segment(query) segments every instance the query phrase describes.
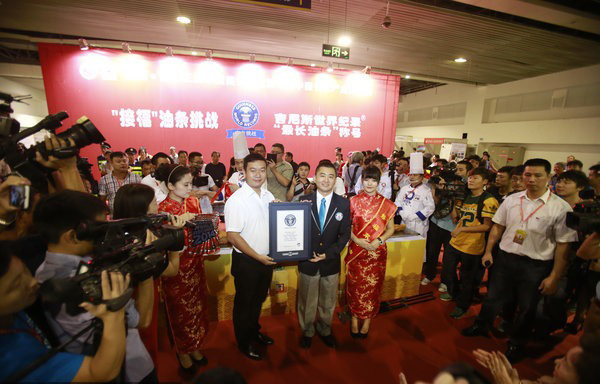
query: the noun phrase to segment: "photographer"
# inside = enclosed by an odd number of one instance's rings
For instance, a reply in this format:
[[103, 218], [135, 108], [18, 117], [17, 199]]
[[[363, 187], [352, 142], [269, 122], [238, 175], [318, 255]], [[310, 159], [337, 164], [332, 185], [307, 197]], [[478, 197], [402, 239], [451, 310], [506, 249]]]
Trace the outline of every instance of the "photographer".
[[[435, 205], [435, 209], [430, 219], [430, 224], [427, 235], [426, 248], [426, 260], [424, 264], [423, 271], [424, 276], [420, 285], [426, 285], [430, 283], [435, 279], [439, 256], [442, 245], [446, 249], [451, 238], [451, 233], [456, 227], [455, 220], [453, 220], [451, 213], [454, 208], [454, 199], [445, 188], [448, 182], [452, 182], [452, 175], [444, 175], [430, 178], [429, 183], [432, 187], [431, 189]], [[447, 281], [442, 273], [440, 287], [438, 288], [439, 292], [447, 292]]]
[[[38, 231], [48, 241], [48, 248], [45, 260], [36, 272], [36, 278], [41, 282], [54, 278], [66, 278], [76, 275], [78, 270], [90, 260], [89, 256], [94, 249], [94, 238], [77, 232], [83, 226], [98, 222], [106, 221], [106, 207], [101, 200], [91, 195], [74, 191], [63, 191], [43, 197], [34, 211], [34, 224]], [[127, 341], [124, 373], [126, 381], [141, 382], [157, 382], [152, 361], [140, 338], [137, 328], [141, 319], [147, 319], [152, 307], [148, 300], [141, 298], [138, 303], [131, 300], [126, 304], [127, 320]], [[92, 315], [85, 313], [74, 315], [68, 310], [66, 304], [56, 305], [45, 304], [44, 308], [49, 324], [61, 342], [83, 330], [92, 320]], [[93, 334], [84, 335], [66, 349], [70, 352], [90, 355], [94, 354], [94, 345], [85, 341]], [[145, 290], [146, 294], [153, 295], [152, 290]]]
[[[16, 255], [14, 251], [14, 243], [3, 241], [0, 244], [0, 316], [0, 380], [4, 382], [12, 375], [22, 371], [40, 357], [47, 353], [49, 344], [25, 310], [36, 300], [39, 284]], [[98, 349], [93, 356], [60, 352], [25, 377], [22, 381], [59, 382], [104, 382], [112, 380], [119, 374], [125, 351], [124, 309], [113, 312], [108, 311], [104, 303], [96, 306], [85, 302], [81, 307], [87, 309], [89, 317], [98, 317], [103, 322], [103, 331]], [[129, 280], [116, 272], [109, 275], [105, 271], [102, 275], [102, 291], [104, 301], [120, 297], [128, 286]]]
[[198, 152], [191, 152], [189, 155], [189, 167], [192, 173], [192, 195], [199, 199], [201, 208], [203, 213], [212, 213], [212, 209], [211, 200], [215, 195], [219, 188], [213, 180], [212, 176], [203, 172], [203, 160], [202, 155]]
[[314, 184], [311, 184], [310, 180], [308, 180], [308, 175], [310, 171], [310, 165], [306, 162], [301, 162], [298, 166], [298, 171], [292, 178], [287, 194], [287, 201], [291, 201], [295, 202], [299, 200], [302, 195], [309, 194], [314, 191]]

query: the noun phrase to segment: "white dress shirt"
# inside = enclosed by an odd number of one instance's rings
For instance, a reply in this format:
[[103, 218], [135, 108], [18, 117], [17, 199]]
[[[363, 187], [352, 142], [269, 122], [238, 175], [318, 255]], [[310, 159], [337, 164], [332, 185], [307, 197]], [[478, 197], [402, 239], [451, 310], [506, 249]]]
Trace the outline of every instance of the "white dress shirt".
[[329, 194], [329, 195], [325, 197], [317, 190], [316, 193], [316, 198], [317, 210], [320, 216], [321, 212], [320, 211], [321, 201], [324, 197], [326, 203], [325, 204], [325, 218], [329, 208], [329, 207], [331, 203], [333, 192]]
[[[227, 232], [238, 232], [241, 236], [255, 252], [265, 255], [269, 254], [269, 203], [275, 199], [272, 193], [261, 187], [260, 197], [247, 183], [244, 183], [241, 188], [234, 192], [227, 201], [224, 209], [226, 229]], [[237, 252], [241, 251], [233, 247]]]
[[[528, 257], [532, 259], [545, 261], [553, 260], [556, 243], [564, 243], [577, 241], [577, 233], [566, 226], [566, 213], [572, 210], [568, 203], [559, 197], [553, 194], [548, 190], [540, 197], [534, 200], [528, 199], [526, 191], [519, 192], [506, 197], [493, 218], [493, 222], [506, 227], [500, 242], [500, 248], [506, 252]], [[513, 241], [517, 230], [525, 231], [526, 235], [522, 245]], [[521, 216], [521, 205], [523, 210], [523, 216]]]
[[168, 191], [164, 183], [158, 181], [154, 178], [152, 174], [150, 174], [141, 179], [141, 183], [153, 188], [155, 192], [155, 196], [157, 203], [161, 203], [168, 195]]

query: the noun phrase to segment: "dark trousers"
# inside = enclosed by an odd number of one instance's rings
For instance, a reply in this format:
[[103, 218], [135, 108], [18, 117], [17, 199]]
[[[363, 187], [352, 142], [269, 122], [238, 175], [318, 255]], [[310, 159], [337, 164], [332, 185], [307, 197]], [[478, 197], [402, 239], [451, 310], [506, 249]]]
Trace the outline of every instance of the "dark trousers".
[[[450, 245], [446, 245], [444, 250], [442, 275], [446, 281], [448, 293], [456, 299], [456, 306], [466, 311], [470, 306], [474, 296], [479, 287], [478, 275], [483, 268], [481, 264], [481, 255], [472, 255], [461, 252]], [[457, 266], [460, 262], [460, 280], [457, 274]]]
[[262, 305], [266, 298], [270, 287], [273, 273], [273, 267], [264, 265], [253, 258], [245, 254], [234, 251], [232, 253], [232, 263], [231, 272], [234, 278], [235, 292], [233, 311], [233, 322], [236, 339], [239, 347], [244, 349], [248, 347], [252, 341], [256, 339], [258, 333], [260, 328], [259, 321]]
[[501, 250], [494, 262], [494, 271], [489, 286], [489, 292], [476, 321], [482, 326], [491, 327], [496, 317], [502, 309], [507, 300], [514, 296], [517, 309], [509, 335], [511, 344], [524, 345], [531, 332], [535, 318], [537, 305], [542, 296], [538, 288], [541, 283], [551, 272], [553, 265], [553, 261], [544, 261], [534, 260], [528, 257], [507, 253]]
[[[446, 248], [451, 238], [451, 233], [435, 224], [434, 222], [430, 221], [427, 234], [426, 247], [426, 260], [424, 264], [423, 271], [426, 278], [433, 281], [436, 276], [436, 270], [442, 245]], [[442, 274], [442, 283], [446, 283], [445, 282]]]

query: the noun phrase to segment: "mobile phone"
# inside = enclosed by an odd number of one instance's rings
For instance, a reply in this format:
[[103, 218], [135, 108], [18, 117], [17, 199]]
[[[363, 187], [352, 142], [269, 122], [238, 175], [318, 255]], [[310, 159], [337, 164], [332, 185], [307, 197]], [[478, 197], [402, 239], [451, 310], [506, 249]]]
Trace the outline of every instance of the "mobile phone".
[[267, 153], [267, 160], [269, 160], [275, 162], [277, 161], [277, 156], [278, 155], [269, 153], [268, 155]]
[[9, 193], [9, 201], [10, 205], [18, 208], [24, 210], [28, 210], [30, 207], [31, 187], [28, 185], [18, 185], [16, 186], [10, 186]]

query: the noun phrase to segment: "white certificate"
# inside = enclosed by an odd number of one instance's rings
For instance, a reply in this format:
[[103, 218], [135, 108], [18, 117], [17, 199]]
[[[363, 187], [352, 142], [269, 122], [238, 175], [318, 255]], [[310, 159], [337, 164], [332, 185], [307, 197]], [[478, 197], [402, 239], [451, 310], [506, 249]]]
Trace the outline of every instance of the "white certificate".
[[303, 251], [304, 247], [304, 211], [300, 210], [279, 210], [277, 213], [277, 252]]

